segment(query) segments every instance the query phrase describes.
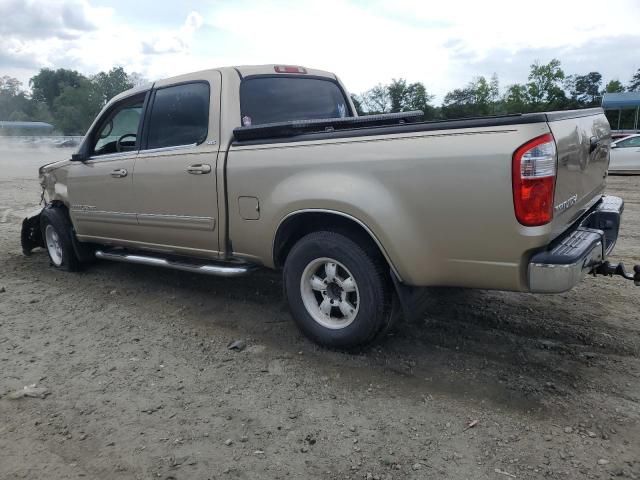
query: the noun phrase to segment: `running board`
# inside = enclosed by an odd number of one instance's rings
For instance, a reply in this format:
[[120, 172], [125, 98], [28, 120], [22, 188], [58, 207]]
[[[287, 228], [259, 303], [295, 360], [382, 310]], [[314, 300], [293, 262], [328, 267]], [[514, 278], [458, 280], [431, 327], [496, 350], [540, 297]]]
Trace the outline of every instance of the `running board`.
[[256, 268], [256, 265], [246, 264], [192, 264], [175, 260], [168, 260], [164, 258], [154, 257], [130, 253], [125, 251], [107, 251], [97, 250], [94, 255], [100, 259], [137, 264], [162, 267], [189, 272], [216, 276], [229, 277], [235, 277], [247, 274]]

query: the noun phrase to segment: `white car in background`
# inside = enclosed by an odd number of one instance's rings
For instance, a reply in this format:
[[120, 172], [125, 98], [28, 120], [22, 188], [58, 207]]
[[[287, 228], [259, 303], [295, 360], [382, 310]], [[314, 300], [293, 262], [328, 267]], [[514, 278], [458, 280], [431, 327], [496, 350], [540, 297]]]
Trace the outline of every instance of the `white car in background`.
[[615, 174], [640, 174], [640, 134], [634, 134], [618, 140], [611, 144], [609, 172]]

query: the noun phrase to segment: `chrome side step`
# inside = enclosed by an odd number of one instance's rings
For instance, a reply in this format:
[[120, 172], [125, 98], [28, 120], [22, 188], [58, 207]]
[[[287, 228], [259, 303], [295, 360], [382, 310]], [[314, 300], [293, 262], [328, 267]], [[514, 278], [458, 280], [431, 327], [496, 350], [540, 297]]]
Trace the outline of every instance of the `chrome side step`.
[[125, 251], [107, 251], [97, 250], [95, 253], [96, 258], [127, 263], [156, 266], [195, 273], [226, 277], [235, 277], [244, 275], [255, 269], [256, 265], [246, 264], [192, 264], [175, 260], [130, 253]]

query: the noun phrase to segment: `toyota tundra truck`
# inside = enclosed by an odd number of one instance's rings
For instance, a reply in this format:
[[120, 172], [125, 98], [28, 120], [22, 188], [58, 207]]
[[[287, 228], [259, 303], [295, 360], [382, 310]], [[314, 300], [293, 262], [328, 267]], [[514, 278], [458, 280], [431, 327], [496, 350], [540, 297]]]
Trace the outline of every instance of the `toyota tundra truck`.
[[105, 106], [70, 159], [42, 166], [39, 171], [44, 207], [23, 221], [22, 246], [26, 255], [39, 246], [47, 250], [52, 267], [70, 272], [95, 259], [142, 264], [226, 277], [245, 275], [260, 267], [282, 270], [285, 295], [295, 322], [309, 338], [332, 349], [361, 347], [380, 337], [400, 314], [412, 315], [433, 285], [543, 293], [567, 292], [589, 273], [622, 276], [640, 283], [640, 266], [632, 273], [606, 260], [616, 244], [624, 204], [621, 198], [605, 195], [611, 137], [609, 125], [601, 108], [424, 122], [419, 111], [359, 117], [343, 84], [333, 73], [295, 66], [268, 65], [218, 68], [162, 80], [121, 93]]

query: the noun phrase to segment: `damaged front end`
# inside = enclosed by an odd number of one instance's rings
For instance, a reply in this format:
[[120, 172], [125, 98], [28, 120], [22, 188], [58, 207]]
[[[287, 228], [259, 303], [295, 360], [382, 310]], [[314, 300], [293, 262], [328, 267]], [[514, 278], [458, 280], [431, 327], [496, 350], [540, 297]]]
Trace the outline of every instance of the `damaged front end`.
[[49, 167], [57, 164], [61, 162], [51, 162], [41, 166], [38, 171], [39, 182], [42, 188], [40, 199], [40, 204], [45, 206], [31, 212], [22, 222], [21, 237], [21, 243], [23, 254], [29, 256], [34, 249], [38, 247], [45, 248], [45, 244], [41, 230], [41, 217], [42, 211], [46, 208], [47, 186], [49, 179], [47, 175]]
[[21, 239], [21, 243], [23, 254], [27, 256], [31, 254], [32, 250], [38, 247], [45, 247], [40, 225], [40, 221], [42, 210], [41, 208], [28, 215], [22, 222]]

